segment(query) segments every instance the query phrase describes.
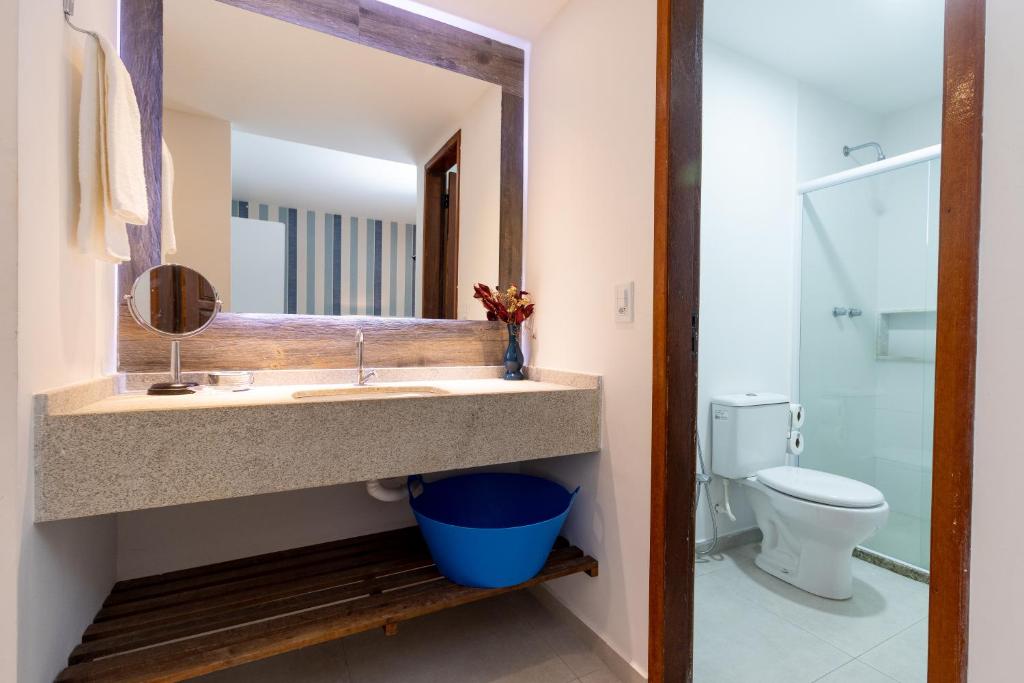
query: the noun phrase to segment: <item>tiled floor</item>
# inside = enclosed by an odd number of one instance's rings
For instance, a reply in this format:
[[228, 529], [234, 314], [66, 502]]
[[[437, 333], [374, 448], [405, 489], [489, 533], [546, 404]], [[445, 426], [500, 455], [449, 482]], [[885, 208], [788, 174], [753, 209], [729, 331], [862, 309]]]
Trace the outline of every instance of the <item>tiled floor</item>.
[[847, 601], [833, 601], [811, 595], [765, 573], [753, 564], [757, 544], [734, 549], [696, 563], [694, 683], [926, 683], [926, 666], [928, 586], [859, 560], [854, 560], [854, 597]]
[[[752, 563], [758, 546], [749, 545], [697, 562], [694, 682], [702, 683], [925, 683], [928, 586], [854, 559], [854, 597], [847, 602], [821, 599], [768, 575]], [[529, 593], [520, 591], [401, 624], [397, 636], [387, 637], [378, 630], [206, 676], [206, 683], [620, 683], [568, 627], [555, 620]]]
[[569, 628], [555, 619], [528, 592], [518, 591], [481, 602], [452, 609], [401, 624], [397, 636], [386, 637], [381, 630], [369, 632], [217, 673], [198, 679], [207, 683], [619, 683], [599, 658], [588, 649]]

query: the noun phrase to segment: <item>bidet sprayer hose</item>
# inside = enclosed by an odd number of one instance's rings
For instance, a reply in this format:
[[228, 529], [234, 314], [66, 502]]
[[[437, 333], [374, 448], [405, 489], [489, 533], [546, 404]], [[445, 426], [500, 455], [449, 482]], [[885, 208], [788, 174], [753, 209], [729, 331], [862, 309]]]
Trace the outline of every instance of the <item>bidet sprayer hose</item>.
[[711, 500], [710, 489], [712, 478], [707, 472], [704, 461], [699, 431], [695, 431], [695, 440], [700, 468], [697, 474], [697, 492], [698, 500], [703, 495], [708, 515], [711, 520], [713, 534], [710, 543], [703, 547], [697, 546], [696, 551], [698, 555], [708, 555], [714, 552], [718, 544], [718, 533], [717, 515]]

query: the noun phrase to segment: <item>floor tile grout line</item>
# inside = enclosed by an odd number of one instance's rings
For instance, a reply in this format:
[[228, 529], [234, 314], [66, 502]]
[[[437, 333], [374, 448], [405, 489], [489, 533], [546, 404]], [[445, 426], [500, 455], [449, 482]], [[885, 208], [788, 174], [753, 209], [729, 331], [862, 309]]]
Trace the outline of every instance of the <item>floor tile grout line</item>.
[[[875, 646], [866, 651], [860, 655], [856, 656], [859, 659], [889, 642], [917, 626], [923, 621], [927, 621], [928, 617], [926, 616], [915, 621], [911, 624]], [[876, 669], [877, 668], [872, 666], [871, 668]], [[865, 664], [871, 665], [864, 661]]]
[[[826, 640], [779, 612], [758, 602], [741, 591], [735, 593], [747, 602], [767, 611], [775, 616], [809, 634], [822, 642], [853, 659], [857, 659], [887, 642], [927, 619], [927, 614], [880, 642], [873, 645], [859, 654], [853, 654], [841, 647]], [[771, 578], [784, 584], [788, 583], [776, 577]], [[709, 576], [715, 572], [709, 572], [702, 576]], [[771, 575], [765, 572], [769, 577]]]
[[857, 658], [856, 662], [857, 661], [872, 670], [890, 679], [896, 683], [906, 683], [888, 673], [883, 671], [872, 665], [868, 662]]
[[850, 658], [844, 665], [858, 656], [851, 654], [839, 647], [825, 640], [813, 632], [772, 609], [761, 604], [746, 595], [741, 591], [736, 591], [735, 595], [741, 600], [757, 608], [762, 610], [788, 624], [809, 635], [813, 638], [821, 643]]
[[831, 670], [827, 672], [818, 678], [814, 679], [813, 683], [818, 683], [824, 679], [837, 671], [842, 668], [849, 665], [851, 662], [856, 661], [856, 658], [851, 658], [851, 659], [843, 663]]

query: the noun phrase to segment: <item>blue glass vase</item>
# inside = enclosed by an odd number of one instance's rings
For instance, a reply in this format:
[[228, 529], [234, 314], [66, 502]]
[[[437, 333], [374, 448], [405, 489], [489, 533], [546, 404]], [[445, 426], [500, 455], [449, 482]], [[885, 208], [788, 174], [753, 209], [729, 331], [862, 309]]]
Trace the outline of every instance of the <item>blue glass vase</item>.
[[523, 380], [525, 379], [522, 369], [524, 362], [524, 356], [519, 342], [520, 326], [515, 324], [508, 324], [509, 343], [504, 358], [504, 366], [506, 371], [504, 377], [505, 380]]

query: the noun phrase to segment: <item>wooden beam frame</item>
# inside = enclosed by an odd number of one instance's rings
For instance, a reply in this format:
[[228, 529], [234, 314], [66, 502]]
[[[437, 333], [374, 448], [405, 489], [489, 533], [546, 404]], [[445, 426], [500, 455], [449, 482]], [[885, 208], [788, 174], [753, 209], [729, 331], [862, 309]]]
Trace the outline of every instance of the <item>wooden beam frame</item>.
[[943, 114], [940, 202], [937, 327], [933, 456], [928, 668], [928, 683], [967, 683], [968, 617], [977, 322], [977, 295], [981, 205], [982, 123], [985, 46], [985, 0], [946, 0]]
[[699, 296], [700, 187], [702, 107], [702, 42], [703, 0], [658, 0], [655, 205], [654, 322], [650, 593], [649, 680], [653, 682], [690, 680], [692, 676], [693, 605], [696, 497], [696, 455], [694, 439], [697, 415], [697, 356], [695, 342]]
[[[649, 673], [652, 683], [692, 681], [693, 603], [696, 452], [693, 437], [696, 419], [697, 373], [695, 347], [684, 322], [692, 313], [694, 330], [699, 300], [699, 263], [702, 87], [702, 17], [704, 0], [658, 0], [658, 30], [655, 217], [654, 368], [653, 399]], [[929, 683], [963, 683], [967, 682], [969, 567], [982, 143], [985, 0], [946, 0], [937, 328], [928, 673]]]
[[[374, 0], [217, 0], [227, 4], [499, 85], [502, 90], [498, 280], [502, 283], [522, 283], [524, 201], [524, 106], [525, 54], [519, 48]], [[134, 83], [140, 107], [146, 176], [150, 202], [150, 221], [145, 225], [128, 229], [133, 260], [119, 267], [119, 291], [127, 292], [138, 275], [160, 262], [161, 152], [163, 97], [163, 0], [121, 0], [121, 52]], [[361, 319], [345, 316], [267, 315], [222, 313], [202, 338], [215, 346], [199, 355], [183, 351], [183, 368], [191, 370], [234, 367], [253, 369], [324, 367], [322, 358], [308, 352], [311, 343], [326, 338], [346, 338]], [[436, 330], [437, 321], [392, 318], [387, 325], [376, 326], [388, 335], [382, 340], [391, 346], [391, 358], [406, 359], [421, 358], [419, 332]], [[502, 348], [490, 330], [498, 325], [487, 322], [450, 321], [454, 337], [463, 336], [479, 352], [460, 356], [462, 364], [499, 364]], [[152, 358], [165, 344], [156, 338], [125, 343], [134, 333], [132, 320], [122, 315], [119, 322], [118, 366], [121, 371], [152, 371]], [[200, 357], [206, 365], [196, 365]]]

